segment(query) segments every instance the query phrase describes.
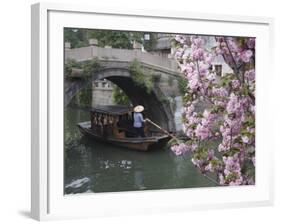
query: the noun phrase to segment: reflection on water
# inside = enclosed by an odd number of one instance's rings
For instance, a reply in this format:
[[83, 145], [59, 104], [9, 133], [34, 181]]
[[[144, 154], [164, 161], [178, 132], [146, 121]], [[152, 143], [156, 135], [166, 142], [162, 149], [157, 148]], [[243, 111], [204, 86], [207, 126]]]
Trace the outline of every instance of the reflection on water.
[[181, 188], [215, 186], [210, 181], [198, 173], [191, 163], [189, 157], [177, 157], [168, 149], [156, 149], [146, 152], [141, 152], [97, 142], [82, 136], [79, 131], [76, 125], [78, 122], [90, 120], [88, 112], [75, 108], [65, 108], [65, 132], [64, 136], [65, 140], [65, 159], [64, 163], [65, 171], [65, 184], [64, 188], [66, 194], [70, 194], [88, 192], [111, 192], [122, 191], [145, 190]]

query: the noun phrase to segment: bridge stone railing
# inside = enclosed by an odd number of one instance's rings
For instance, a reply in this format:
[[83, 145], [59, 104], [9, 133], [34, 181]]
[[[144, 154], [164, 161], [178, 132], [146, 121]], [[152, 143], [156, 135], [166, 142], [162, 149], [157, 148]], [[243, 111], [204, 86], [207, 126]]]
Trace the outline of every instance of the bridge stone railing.
[[165, 56], [159, 55], [157, 53], [143, 52], [139, 50], [122, 49], [110, 48], [103, 48], [95, 46], [91, 46], [87, 47], [78, 48], [70, 49], [65, 49], [65, 59], [74, 59], [78, 61], [82, 61], [91, 59], [96, 57], [102, 60], [106, 60], [127, 61], [132, 61], [136, 59], [144, 63], [163, 68], [168, 69], [173, 71], [177, 71], [177, 66], [176, 61]]

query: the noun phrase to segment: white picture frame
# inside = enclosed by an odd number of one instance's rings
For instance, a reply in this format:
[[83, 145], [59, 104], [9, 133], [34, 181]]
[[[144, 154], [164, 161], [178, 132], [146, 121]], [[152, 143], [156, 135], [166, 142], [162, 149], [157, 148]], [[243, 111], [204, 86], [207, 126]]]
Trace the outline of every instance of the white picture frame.
[[[31, 151], [32, 157], [31, 212], [33, 219], [42, 220], [122, 215], [174, 211], [183, 211], [195, 209], [199, 209], [272, 205], [273, 201], [273, 159], [270, 135], [267, 131], [271, 117], [266, 93], [270, 86], [271, 63], [269, 59], [273, 49], [273, 19], [268, 18], [207, 14], [184, 12], [176, 12], [115, 9], [103, 9], [92, 6], [69, 5], [45, 3], [32, 4], [32, 147]], [[257, 120], [256, 181], [255, 186], [186, 189], [133, 192], [87, 194], [75, 196], [63, 196], [63, 80], [63, 27], [92, 28], [102, 28], [118, 30], [127, 30], [184, 33], [256, 36], [257, 40], [257, 73]]]

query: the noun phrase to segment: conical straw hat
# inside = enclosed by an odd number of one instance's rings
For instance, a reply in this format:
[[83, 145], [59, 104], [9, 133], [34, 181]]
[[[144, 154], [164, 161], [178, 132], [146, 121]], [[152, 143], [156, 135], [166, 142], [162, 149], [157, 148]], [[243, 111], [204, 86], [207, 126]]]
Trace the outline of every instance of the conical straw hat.
[[142, 112], [144, 109], [145, 108], [141, 105], [139, 105], [134, 108], [134, 112]]

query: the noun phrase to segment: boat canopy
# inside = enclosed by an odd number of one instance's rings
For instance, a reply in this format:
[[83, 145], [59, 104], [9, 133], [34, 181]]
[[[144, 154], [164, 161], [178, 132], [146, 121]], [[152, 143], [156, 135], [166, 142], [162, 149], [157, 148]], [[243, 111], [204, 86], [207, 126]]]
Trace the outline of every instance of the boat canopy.
[[116, 105], [99, 105], [101, 106], [96, 106], [90, 110], [91, 112], [104, 114], [113, 115], [121, 115], [128, 114], [128, 113], [133, 111], [133, 108], [128, 106]]

